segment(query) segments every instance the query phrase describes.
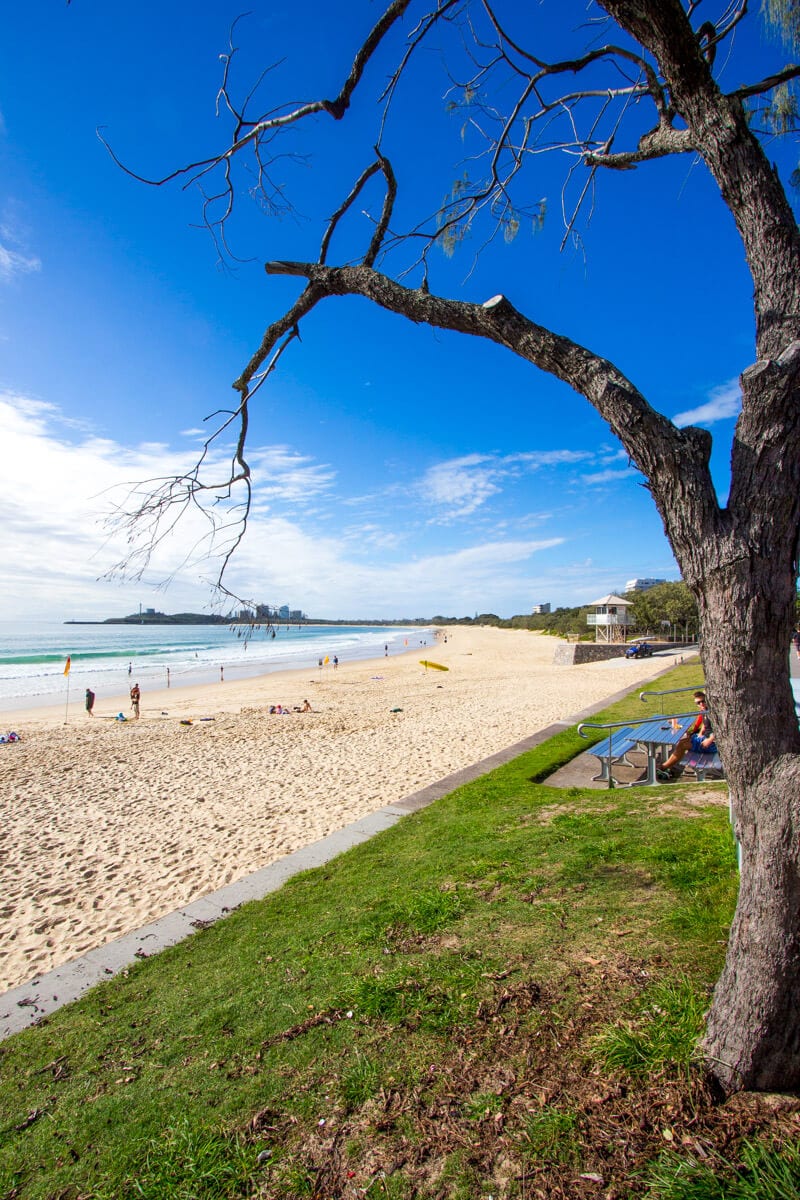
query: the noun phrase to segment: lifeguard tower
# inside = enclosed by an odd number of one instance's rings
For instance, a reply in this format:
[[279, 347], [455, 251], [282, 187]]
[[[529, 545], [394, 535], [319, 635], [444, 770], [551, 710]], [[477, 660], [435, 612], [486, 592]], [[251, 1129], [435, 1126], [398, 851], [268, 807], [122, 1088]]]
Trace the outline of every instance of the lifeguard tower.
[[629, 628], [635, 626], [635, 621], [630, 612], [631, 603], [624, 598], [613, 594], [610, 594], [589, 604], [590, 611], [587, 615], [587, 625], [595, 627], [595, 641], [599, 643], [620, 643], [626, 641]]

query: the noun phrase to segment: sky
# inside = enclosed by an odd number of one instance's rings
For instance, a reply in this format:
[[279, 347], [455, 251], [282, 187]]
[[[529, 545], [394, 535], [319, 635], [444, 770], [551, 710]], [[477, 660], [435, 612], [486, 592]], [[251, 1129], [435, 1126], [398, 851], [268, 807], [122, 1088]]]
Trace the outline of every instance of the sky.
[[[268, 259], [314, 259], [325, 224], [370, 159], [380, 110], [376, 102], [399, 51], [395, 37], [372, 65], [347, 121], [317, 117], [281, 140], [269, 169], [277, 212], [254, 200], [252, 165], [236, 177], [236, 203], [224, 255], [203, 223], [203, 194], [197, 185], [148, 186], [133, 175], [156, 179], [225, 147], [231, 118], [217, 98], [232, 24], [242, 9], [229, 1], [149, 0], [123, 6], [100, 0], [33, 0], [4, 13], [0, 82], [0, 619], [99, 619], [153, 607], [168, 612], [229, 609], [212, 589], [236, 512], [217, 505], [220, 529], [210, 545], [207, 520], [191, 508], [143, 564], [121, 518], [145, 484], [191, 470], [208, 432], [234, 404], [233, 383], [273, 322], [300, 291], [300, 281], [266, 276]], [[254, 492], [248, 531], [226, 569], [226, 586], [242, 599], [300, 609], [312, 617], [365, 619], [526, 613], [535, 604], [584, 605], [638, 576], [677, 579], [678, 570], [644, 481], [587, 401], [496, 345], [413, 325], [353, 297], [319, 305], [252, 404], [248, 448]], [[430, 290], [479, 303], [502, 291], [523, 313], [614, 361], [657, 409], [682, 425], [699, 423], [712, 431], [714, 478], [723, 501], [742, 370], [753, 361], [752, 285], [732, 221], [703, 167], [688, 156], [598, 178], [564, 247], [563, 182], [571, 160], [554, 153], [533, 156], [523, 188], [528, 201], [546, 200], [544, 225], [488, 244], [478, 229], [449, 258], [435, 248], [430, 257]], [[230, 94], [242, 98], [265, 68], [259, 109], [334, 95], [382, 6], [375, 0], [288, 5], [256, 0], [236, 27]], [[435, 210], [458, 177], [475, 170], [469, 117], [448, 110], [459, 64], [445, 57], [444, 35], [419, 52], [394, 99], [383, 142], [401, 182], [398, 226]], [[553, 58], [604, 35], [593, 5], [571, 0], [543, 0], [526, 8], [499, 0], [510, 29]], [[724, 64], [724, 85], [762, 77], [784, 60], [753, 18], [740, 28]], [[368, 191], [337, 232], [328, 261], [346, 261], [364, 250], [381, 197]], [[206, 465], [213, 478], [225, 478], [230, 436], [213, 444]], [[570, 203], [584, 183], [575, 171], [565, 192]], [[791, 150], [775, 144], [769, 152], [791, 167]], [[404, 37], [427, 9], [413, 4]]]

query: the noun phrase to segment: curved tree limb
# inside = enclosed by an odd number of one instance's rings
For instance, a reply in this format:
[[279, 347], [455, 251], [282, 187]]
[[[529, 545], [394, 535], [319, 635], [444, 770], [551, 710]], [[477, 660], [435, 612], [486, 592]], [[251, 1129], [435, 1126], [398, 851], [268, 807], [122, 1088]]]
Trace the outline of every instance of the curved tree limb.
[[368, 266], [331, 267], [318, 263], [275, 261], [266, 264], [266, 274], [301, 277], [308, 281], [304, 294], [313, 289], [319, 296], [359, 295], [412, 321], [491, 340], [552, 375], [584, 395], [622, 443], [634, 463], [646, 477], [660, 508], [680, 477], [680, 487], [685, 491], [684, 506], [696, 513], [702, 510], [723, 537], [722, 520], [709, 470], [710, 437], [704, 429], [679, 429], [650, 406], [634, 384], [612, 363], [579, 344], [540, 325], [521, 314], [505, 297], [499, 296], [481, 304], [448, 299], [423, 289], [410, 289]]
[[584, 161], [586, 165], [616, 169], [630, 169], [639, 164], [669, 155], [696, 151], [693, 135], [689, 129], [677, 129], [667, 122], [660, 124], [640, 138], [637, 149], [632, 151], [611, 153], [601, 152], [591, 152], [585, 155]]

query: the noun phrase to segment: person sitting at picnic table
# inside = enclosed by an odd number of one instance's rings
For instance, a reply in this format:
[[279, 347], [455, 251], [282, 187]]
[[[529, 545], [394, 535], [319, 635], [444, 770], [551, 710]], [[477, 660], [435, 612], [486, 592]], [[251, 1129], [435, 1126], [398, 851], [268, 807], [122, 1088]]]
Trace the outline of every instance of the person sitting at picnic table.
[[693, 695], [694, 703], [701, 709], [696, 719], [688, 731], [679, 739], [669, 757], [662, 762], [656, 762], [657, 776], [661, 779], [668, 780], [674, 777], [675, 770], [690, 749], [698, 753], [714, 754], [717, 749], [714, 738], [712, 725], [707, 712], [707, 699], [704, 691], [698, 689]]

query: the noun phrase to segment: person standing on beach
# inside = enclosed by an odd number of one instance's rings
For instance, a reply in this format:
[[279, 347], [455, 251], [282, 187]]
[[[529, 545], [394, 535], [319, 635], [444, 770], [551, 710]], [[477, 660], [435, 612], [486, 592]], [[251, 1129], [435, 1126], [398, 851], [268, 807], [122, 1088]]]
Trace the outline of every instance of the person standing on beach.
[[135, 683], [130, 689], [131, 706], [135, 719], [139, 719], [140, 713], [140, 703], [141, 695], [138, 683]]
[[335, 654], [333, 660], [333, 665], [334, 669], [338, 669], [338, 662], [339, 662], [338, 658]]
[[95, 693], [88, 687], [85, 694], [85, 705], [86, 711], [89, 716], [93, 716], [93, 709], [95, 701]]

